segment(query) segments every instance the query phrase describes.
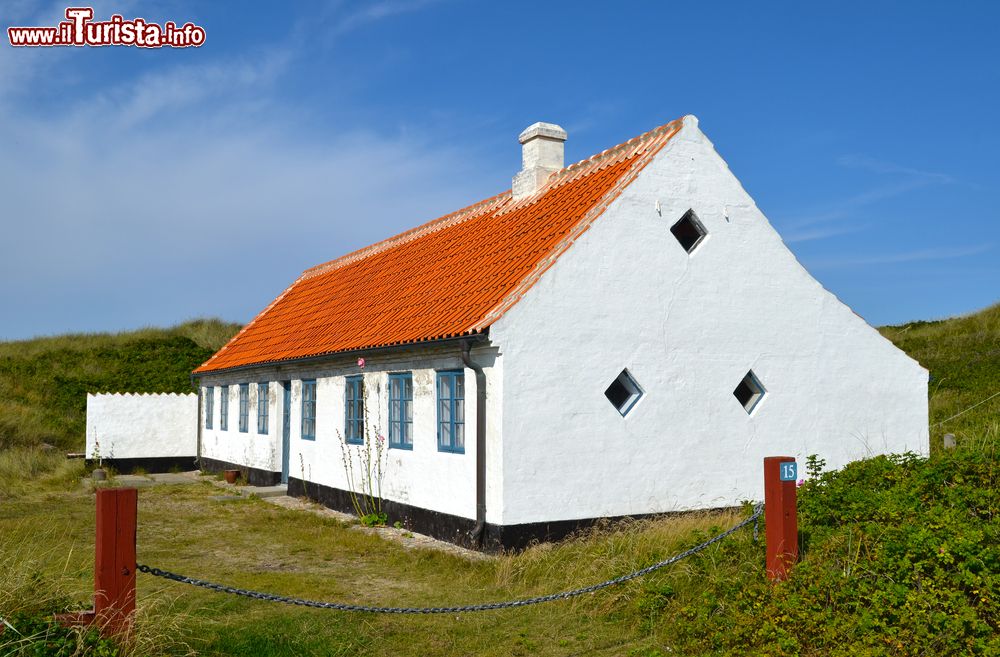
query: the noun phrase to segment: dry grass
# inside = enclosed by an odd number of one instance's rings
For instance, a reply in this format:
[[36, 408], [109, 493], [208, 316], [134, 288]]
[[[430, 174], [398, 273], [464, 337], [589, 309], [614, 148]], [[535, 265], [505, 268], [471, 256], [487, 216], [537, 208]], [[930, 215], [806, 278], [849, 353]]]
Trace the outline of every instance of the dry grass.
[[[0, 536], [0, 618], [11, 619], [20, 616], [45, 616], [58, 612], [90, 608], [93, 593], [92, 570], [80, 551], [84, 549], [91, 559], [90, 545], [78, 546], [75, 537], [51, 526], [43, 529], [29, 523], [16, 523]], [[159, 595], [140, 598], [137, 604], [136, 620], [131, 631], [124, 639], [122, 657], [169, 655], [191, 655], [197, 654], [184, 638], [185, 626], [191, 619], [178, 609], [178, 595]], [[19, 648], [27, 649], [32, 642], [41, 637], [22, 634], [14, 624], [0, 636], [0, 654], [16, 654]], [[92, 653], [81, 644], [74, 656], [85, 657]], [[33, 535], [33, 540], [21, 540], [25, 535]]]
[[12, 447], [0, 451], [0, 501], [11, 501], [32, 491], [50, 491], [54, 489], [64, 490], [77, 486], [85, 466], [83, 460], [69, 460], [57, 450], [37, 447]]
[[[382, 605], [435, 606], [487, 602], [538, 595], [588, 585], [658, 561], [737, 521], [738, 514], [695, 514], [589, 530], [572, 540], [482, 562], [423, 548], [406, 548], [371, 534], [346, 527], [341, 521], [283, 508], [258, 500], [215, 501], [219, 489], [205, 483], [198, 485], [162, 486], [140, 490], [138, 547], [140, 562], [214, 581], [312, 599]], [[571, 600], [512, 610], [455, 616], [374, 616], [298, 608], [233, 597], [140, 574], [139, 601], [160, 628], [179, 627], [173, 634], [189, 645], [173, 645], [169, 653], [269, 655], [352, 654], [388, 655], [437, 654], [515, 655], [622, 654], [648, 643], [649, 631], [634, 610], [646, 587], [670, 581], [672, 586], [695, 595], [705, 587], [702, 562], [675, 566], [644, 580]], [[76, 599], [88, 591], [93, 555], [93, 498], [82, 488], [32, 488], [0, 511], [0, 550], [9, 545], [32, 544], [33, 559], [12, 567], [23, 573], [37, 572]], [[37, 531], [51, 525], [57, 516], [64, 531]], [[716, 550], [711, 559], [740, 563]]]

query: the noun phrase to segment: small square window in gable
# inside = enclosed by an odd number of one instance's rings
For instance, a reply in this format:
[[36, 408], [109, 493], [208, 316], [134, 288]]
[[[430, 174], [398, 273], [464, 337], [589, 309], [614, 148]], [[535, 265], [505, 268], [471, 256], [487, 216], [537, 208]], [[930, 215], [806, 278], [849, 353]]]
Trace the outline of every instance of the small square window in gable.
[[627, 369], [622, 371], [605, 391], [605, 396], [623, 417], [629, 413], [641, 397], [643, 395], [643, 391]]
[[670, 229], [671, 232], [685, 251], [690, 255], [707, 235], [707, 231], [694, 212], [695, 211], [689, 209]]
[[754, 409], [767, 392], [751, 369], [744, 377], [737, 386], [733, 393], [736, 398], [740, 403], [748, 414], [752, 413]]

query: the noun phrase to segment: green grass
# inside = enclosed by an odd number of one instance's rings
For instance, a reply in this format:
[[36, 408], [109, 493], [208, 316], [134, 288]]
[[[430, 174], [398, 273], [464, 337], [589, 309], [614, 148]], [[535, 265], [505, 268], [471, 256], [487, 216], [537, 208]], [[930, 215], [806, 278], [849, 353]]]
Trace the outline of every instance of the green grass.
[[[301, 597], [382, 605], [453, 605], [536, 595], [587, 584], [651, 562], [690, 545], [697, 537], [738, 520], [737, 514], [687, 516], [674, 522], [644, 522], [554, 546], [540, 546], [524, 553], [481, 562], [427, 549], [407, 549], [329, 518], [279, 508], [261, 500], [215, 501], [220, 489], [204, 484], [140, 489], [138, 547], [141, 561], [194, 576]], [[502, 655], [567, 654], [615, 654], [648, 644], [632, 602], [646, 584], [635, 584], [576, 600], [522, 609], [476, 614], [432, 616], [378, 616], [305, 609], [228, 596], [142, 575], [139, 580], [140, 605], [154, 604], [165, 624], [183, 626], [182, 641], [206, 655], [254, 655], [369, 654], [373, 655], [460, 654]], [[93, 497], [81, 488], [54, 486], [19, 497], [17, 504], [0, 508], [0, 553], [24, 553], [33, 581], [54, 582], [46, 588], [69, 592], [82, 602], [89, 586], [93, 552]], [[697, 589], [714, 557], [678, 570], [678, 589]], [[747, 549], [759, 551], [747, 532], [734, 540]], [[59, 510], [59, 528], [51, 523], [54, 508]], [[8, 578], [24, 567], [7, 568]], [[0, 615], [10, 614], [0, 599]]]
[[[991, 435], [927, 459], [877, 457], [816, 478], [800, 490], [803, 558], [788, 582], [775, 587], [763, 577], [764, 546], [745, 530], [681, 563], [624, 585], [571, 600], [524, 608], [471, 614], [428, 616], [371, 615], [299, 608], [230, 596], [140, 574], [141, 632], [178, 627], [152, 654], [253, 655], [629, 655], [653, 657], [668, 655], [991, 655], [1000, 650], [1000, 485], [997, 459], [1000, 437]], [[594, 531], [556, 545], [543, 545], [482, 562], [424, 549], [408, 549], [330, 518], [280, 508], [258, 499], [214, 501], [220, 490], [208, 483], [140, 489], [138, 550], [140, 562], [231, 585], [314, 599], [377, 605], [453, 605], [533, 596], [586, 585], [648, 565], [698, 543], [739, 520], [743, 513], [697, 514]], [[14, 504], [0, 505], [0, 554], [18, 556], [0, 570], [0, 589], [21, 591], [20, 603], [36, 600], [36, 591], [61, 591], [63, 600], [84, 601], [92, 579], [93, 495], [67, 481], [58, 481], [22, 494]], [[9, 616], [18, 599], [0, 596], [0, 616]]]
[[882, 327], [881, 332], [930, 371], [929, 398], [932, 448], [937, 450], [945, 433], [952, 433], [959, 441], [978, 439], [984, 431], [1000, 432], [1000, 395], [968, 412], [964, 411], [1000, 391], [1000, 304], [967, 316], [932, 322], [915, 322], [898, 326]]
[[190, 373], [239, 330], [239, 326], [214, 320], [194, 320], [169, 329], [146, 329], [115, 334], [82, 334], [38, 338], [30, 340], [0, 343], [0, 451], [15, 446], [29, 447], [47, 443], [63, 450], [82, 450], [85, 442], [85, 424], [86, 394], [102, 392], [191, 392]]
[[[135, 654], [277, 655], [618, 655], [644, 657], [729, 655], [826, 656], [1000, 655], [1000, 402], [998, 398], [932, 430], [935, 441], [946, 431], [959, 437], [957, 450], [934, 449], [930, 457], [878, 457], [814, 476], [800, 490], [802, 558], [788, 582], [773, 586], [763, 575], [764, 546], [746, 530], [679, 564], [618, 587], [566, 601], [476, 614], [429, 616], [372, 615], [307, 609], [234, 597], [141, 575], [139, 581], [140, 613]], [[689, 515], [592, 531], [570, 540], [484, 561], [401, 546], [329, 518], [275, 507], [260, 499], [217, 502], [218, 489], [206, 483], [140, 489], [139, 561], [226, 584], [315, 599], [378, 605], [453, 605], [533, 596], [582, 586], [646, 566], [693, 545], [740, 520], [747, 511]], [[75, 482], [81, 468], [37, 447], [0, 452], [0, 615], [84, 603], [93, 578], [93, 496]], [[881, 329], [932, 371], [931, 420], [938, 423], [1000, 390], [1000, 306], [969, 317]]]

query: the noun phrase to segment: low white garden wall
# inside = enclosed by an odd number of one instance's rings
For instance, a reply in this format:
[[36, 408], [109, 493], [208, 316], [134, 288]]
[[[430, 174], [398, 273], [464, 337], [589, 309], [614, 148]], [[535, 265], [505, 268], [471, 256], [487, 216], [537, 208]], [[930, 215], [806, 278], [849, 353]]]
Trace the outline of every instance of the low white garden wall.
[[87, 460], [96, 460], [98, 456], [106, 462], [131, 464], [153, 471], [143, 460], [153, 464], [158, 460], [165, 465], [171, 460], [197, 457], [198, 399], [197, 394], [116, 394], [87, 394], [86, 456]]

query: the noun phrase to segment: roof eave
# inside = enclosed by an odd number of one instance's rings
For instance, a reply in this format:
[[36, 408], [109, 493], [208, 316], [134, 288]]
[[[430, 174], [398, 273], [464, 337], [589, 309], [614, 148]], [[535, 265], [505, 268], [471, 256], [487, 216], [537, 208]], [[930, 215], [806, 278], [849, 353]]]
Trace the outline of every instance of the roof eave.
[[376, 347], [371, 347], [331, 352], [296, 358], [268, 361], [211, 370], [193, 371], [190, 376], [199, 379], [203, 377], [273, 367], [317, 363], [335, 358], [339, 358], [370, 355], [416, 348], [424, 346], [439, 346], [469, 342], [483, 343], [489, 340], [489, 329], [487, 327], [479, 332], [445, 338], [436, 338]]

